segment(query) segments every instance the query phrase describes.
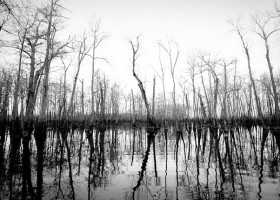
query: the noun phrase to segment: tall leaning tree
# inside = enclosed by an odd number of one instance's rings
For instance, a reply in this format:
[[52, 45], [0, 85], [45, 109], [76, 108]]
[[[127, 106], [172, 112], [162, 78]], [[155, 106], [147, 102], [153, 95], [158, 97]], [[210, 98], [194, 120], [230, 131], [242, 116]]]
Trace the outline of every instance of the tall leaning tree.
[[251, 60], [248, 43], [246, 39], [245, 38], [245, 34], [244, 30], [240, 24], [238, 19], [238, 21], [235, 24], [232, 20], [230, 23], [231, 24], [238, 35], [241, 41], [242, 45], [243, 48], [246, 56], [247, 61], [247, 65], [249, 73], [250, 81], [252, 85], [253, 90], [255, 98], [255, 101], [257, 109], [257, 115], [262, 119], [263, 117], [260, 100], [258, 94], [253, 76], [251, 66]]
[[147, 112], [147, 120], [149, 125], [154, 126], [154, 120], [152, 119], [149, 104], [147, 98], [145, 89], [141, 80], [137, 74], [136, 71], [136, 62], [140, 54], [139, 50], [140, 48], [140, 40], [139, 42], [140, 35], [136, 37], [136, 41], [129, 40], [130, 46], [131, 44], [132, 54], [132, 69], [133, 75], [137, 81], [138, 83], [139, 88], [142, 95], [142, 98], [144, 102]]
[[252, 17], [254, 27], [253, 30], [263, 41], [265, 46], [265, 55], [269, 71], [273, 94], [275, 112], [275, 116], [278, 118], [280, 117], [279, 114], [279, 99], [278, 95], [274, 76], [273, 67], [271, 60], [271, 55], [270, 51], [271, 49], [270, 47], [271, 37], [280, 31], [279, 20], [273, 16], [273, 15], [268, 12], [263, 12], [265, 13], [259, 13], [253, 16]]

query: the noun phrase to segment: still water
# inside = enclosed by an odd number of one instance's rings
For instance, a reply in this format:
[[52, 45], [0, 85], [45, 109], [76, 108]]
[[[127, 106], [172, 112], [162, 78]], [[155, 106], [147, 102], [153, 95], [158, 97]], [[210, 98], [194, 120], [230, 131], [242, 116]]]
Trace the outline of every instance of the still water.
[[136, 128], [126, 127], [111, 127], [104, 129], [94, 129], [90, 131], [79, 129], [69, 132], [62, 132], [55, 129], [48, 130], [45, 138], [32, 136], [28, 138], [17, 137], [9, 131], [0, 137], [0, 199], [94, 199], [99, 200], [154, 199], [276, 199], [280, 198], [279, 148], [280, 134], [278, 130], [268, 130], [258, 126], [246, 127], [233, 127], [229, 129], [218, 129], [206, 127], [198, 127], [191, 125], [179, 130], [174, 127], [158, 130], [148, 135], [145, 127]]

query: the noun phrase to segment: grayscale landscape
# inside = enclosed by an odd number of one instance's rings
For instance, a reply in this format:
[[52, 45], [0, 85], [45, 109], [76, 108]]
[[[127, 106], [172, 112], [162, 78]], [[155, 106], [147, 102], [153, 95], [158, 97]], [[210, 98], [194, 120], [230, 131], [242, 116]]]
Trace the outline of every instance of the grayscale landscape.
[[62, 200], [161, 200], [244, 199], [275, 200], [280, 198], [280, 93], [280, 0], [272, 0], [105, 0], [0, 0], [0, 200]]

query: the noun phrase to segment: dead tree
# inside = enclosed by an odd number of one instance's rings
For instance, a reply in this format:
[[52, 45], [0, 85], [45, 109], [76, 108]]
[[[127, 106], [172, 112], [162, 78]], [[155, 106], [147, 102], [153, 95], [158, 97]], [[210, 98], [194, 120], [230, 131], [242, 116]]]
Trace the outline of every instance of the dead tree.
[[70, 42], [70, 38], [64, 43], [59, 43], [55, 38], [59, 21], [59, 19], [55, 20], [55, 16], [56, 18], [60, 18], [61, 14], [59, 13], [59, 9], [62, 5], [59, 5], [59, 0], [51, 0], [51, 4], [49, 9], [49, 13], [44, 13], [42, 14], [48, 16], [47, 24], [46, 38], [45, 36], [46, 41], [46, 45], [45, 56], [43, 65], [44, 71], [43, 85], [42, 98], [40, 112], [39, 120], [44, 121], [46, 117], [46, 112], [48, 100], [49, 84], [49, 78], [50, 68], [52, 60], [58, 56], [60, 54], [64, 53], [64, 49]]
[[66, 106], [67, 100], [66, 98], [67, 94], [67, 79], [66, 81], [67, 76], [67, 72], [72, 63], [72, 58], [68, 64], [66, 64], [64, 60], [62, 54], [60, 58], [63, 65], [63, 90], [62, 105], [59, 107], [61, 107], [60, 116], [60, 120], [65, 119], [66, 117], [67, 110]]
[[196, 118], [197, 116], [197, 110], [196, 101], [197, 103], [196, 98], [197, 100], [196, 95], [197, 97], [196, 93], [195, 78], [197, 76], [196, 67], [196, 55], [192, 55], [194, 56], [189, 56], [187, 61], [188, 67], [187, 72], [189, 75], [191, 79], [192, 90], [193, 94], [193, 99], [192, 103], [193, 111], [193, 117]]
[[227, 105], [228, 87], [228, 80], [227, 73], [228, 75], [227, 68], [227, 67], [234, 63], [234, 61], [226, 62], [224, 59], [220, 65], [223, 66], [224, 70], [224, 92], [222, 106], [222, 117], [223, 115], [224, 119], [227, 119], [228, 116], [227, 109], [228, 106]]
[[45, 59], [43, 64], [44, 72], [43, 87], [42, 100], [40, 114], [40, 120], [45, 120], [42, 118], [45, 118], [45, 114], [47, 106], [48, 87], [49, 77], [50, 66], [51, 62], [50, 55], [50, 50], [52, 41], [51, 40], [51, 29], [53, 25], [53, 19], [54, 7], [55, 5], [54, 0], [51, 0], [50, 10], [48, 14], [48, 23], [46, 35], [46, 52]]
[[271, 61], [270, 51], [269, 42], [270, 37], [275, 33], [279, 32], [280, 31], [280, 27], [278, 26], [271, 28], [269, 27], [275, 22], [273, 16], [268, 12], [267, 12], [262, 15], [256, 15], [252, 17], [255, 27], [254, 32], [262, 38], [264, 42], [266, 53], [266, 60], [268, 65], [270, 77], [270, 80], [272, 85], [273, 95], [275, 106], [275, 115], [278, 119], [280, 117], [279, 114], [279, 98], [274, 77], [273, 68]]
[[18, 99], [19, 94], [20, 84], [21, 75], [22, 67], [22, 63], [23, 51], [26, 39], [26, 35], [28, 30], [28, 26], [23, 32], [23, 34], [21, 37], [21, 33], [18, 33], [18, 35], [20, 43], [19, 63], [18, 64], [17, 78], [15, 84], [14, 94], [14, 98], [12, 114], [13, 119], [16, 119], [18, 116], [18, 103], [19, 97]]
[[135, 104], [133, 91], [131, 88], [131, 92], [132, 106], [131, 104], [132, 108], [132, 122], [134, 125], [136, 121], [135, 116]]
[[[171, 44], [169, 39], [168, 41], [168, 45], [167, 47], [165, 46], [161, 43], [159, 43], [161, 48], [167, 53], [169, 61], [170, 73], [171, 73], [173, 86], [172, 95], [173, 104], [175, 113], [177, 113], [176, 108], [176, 91], [175, 74], [175, 69], [177, 65], [177, 63], [180, 53], [178, 45], [178, 43], [174, 42], [172, 43], [174, 43], [176, 47], [176, 50], [175, 55], [172, 51], [172, 49]], [[174, 112], [173, 115], [174, 117]]]
[[166, 98], [165, 83], [165, 75], [164, 68], [162, 62], [161, 55], [161, 51], [160, 42], [158, 45], [159, 49], [158, 47], [159, 51], [158, 49], [159, 53], [159, 60], [161, 72], [160, 70], [161, 73], [159, 73], [155, 70], [156, 73], [161, 80], [162, 84], [163, 93], [164, 109], [164, 114], [163, 118], [166, 119], [167, 115], [167, 103]]
[[71, 96], [68, 109], [68, 115], [72, 116], [74, 111], [74, 97], [76, 90], [76, 86], [80, 70], [82, 62], [83, 61], [85, 57], [88, 53], [90, 51], [91, 47], [88, 47], [86, 43], [87, 43], [87, 38], [84, 32], [82, 37], [80, 41], [77, 42], [78, 48], [77, 68], [77, 70], [75, 74], [72, 90]]
[[42, 21], [38, 19], [38, 15], [36, 13], [33, 20], [35, 21], [33, 23], [34, 25], [30, 31], [26, 38], [28, 47], [30, 49], [24, 49], [24, 52], [29, 56], [30, 60], [30, 68], [29, 75], [27, 92], [26, 107], [25, 118], [25, 122], [29, 123], [33, 120], [35, 104], [36, 103], [37, 93], [39, 85], [40, 77], [44, 69], [42, 65], [39, 69], [36, 69], [36, 59], [37, 47], [42, 44], [38, 41], [41, 39], [46, 35], [40, 31]]
[[100, 59], [105, 61], [108, 63], [107, 59], [104, 57], [98, 57], [97, 54], [97, 50], [98, 48], [105, 39], [109, 37], [108, 36], [107, 34], [100, 31], [100, 28], [101, 20], [97, 20], [97, 21], [92, 23], [91, 31], [93, 39], [92, 48], [92, 53], [93, 54], [89, 55], [92, 59], [92, 65], [91, 84], [91, 113], [93, 118], [95, 113], [94, 108], [94, 101], [95, 103], [94, 96], [94, 82], [95, 70], [96, 60]]
[[154, 75], [153, 82], [153, 90], [152, 105], [152, 116], [154, 120], [155, 118], [155, 91], [156, 79]]
[[256, 88], [255, 83], [252, 72], [251, 67], [251, 61], [248, 44], [246, 40], [244, 39], [245, 33], [242, 32], [242, 28], [237, 21], [237, 23], [235, 25], [232, 21], [231, 24], [234, 28], [234, 29], [237, 33], [242, 43], [243, 48], [245, 52], [247, 61], [247, 65], [249, 72], [250, 80], [252, 85], [255, 98], [255, 101], [257, 109], [258, 117], [259, 117], [263, 118], [262, 109], [261, 111], [261, 106], [258, 94]]
[[133, 75], [137, 81], [138, 83], [139, 88], [142, 95], [142, 98], [145, 104], [146, 109], [147, 113], [147, 120], [149, 125], [154, 126], [154, 121], [151, 116], [150, 109], [146, 95], [146, 93], [142, 82], [138, 76], [135, 71], [136, 63], [137, 60], [140, 54], [139, 53], [140, 43], [139, 41], [140, 35], [136, 37], [136, 42], [134, 42], [131, 40], [129, 40], [130, 46], [131, 44], [132, 52], [132, 69]]
[[210, 55], [211, 57], [210, 53], [207, 57], [205, 56], [201, 57], [201, 59], [205, 65], [206, 67], [206, 68], [212, 76], [214, 80], [214, 86], [213, 103], [213, 117], [216, 118], [217, 118], [217, 113], [218, 95], [219, 91], [218, 90], [220, 82], [219, 75], [216, 70], [216, 67], [220, 60], [215, 58], [211, 58]]
[[201, 94], [200, 95], [200, 91], [199, 90], [198, 95], [199, 99], [201, 108], [202, 115], [205, 120], [207, 117], [204, 105]]

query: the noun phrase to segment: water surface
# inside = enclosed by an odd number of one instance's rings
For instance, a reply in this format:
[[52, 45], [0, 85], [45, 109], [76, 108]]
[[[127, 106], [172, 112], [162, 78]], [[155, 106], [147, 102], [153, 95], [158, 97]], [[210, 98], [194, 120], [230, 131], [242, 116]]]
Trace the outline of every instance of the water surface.
[[174, 127], [158, 130], [152, 134], [148, 134], [145, 127], [136, 128], [126, 127], [116, 127], [104, 129], [95, 129], [88, 131], [78, 129], [68, 132], [55, 129], [49, 129], [45, 138], [35, 137], [33, 133], [30, 139], [18, 137], [10, 131], [0, 138], [0, 199], [95, 199], [99, 200], [143, 199], [279, 199], [280, 190], [279, 177], [279, 136], [278, 130], [267, 130], [257, 126], [247, 127], [232, 127], [228, 129], [218, 129], [207, 127], [196, 127], [192, 125], [178, 129]]

